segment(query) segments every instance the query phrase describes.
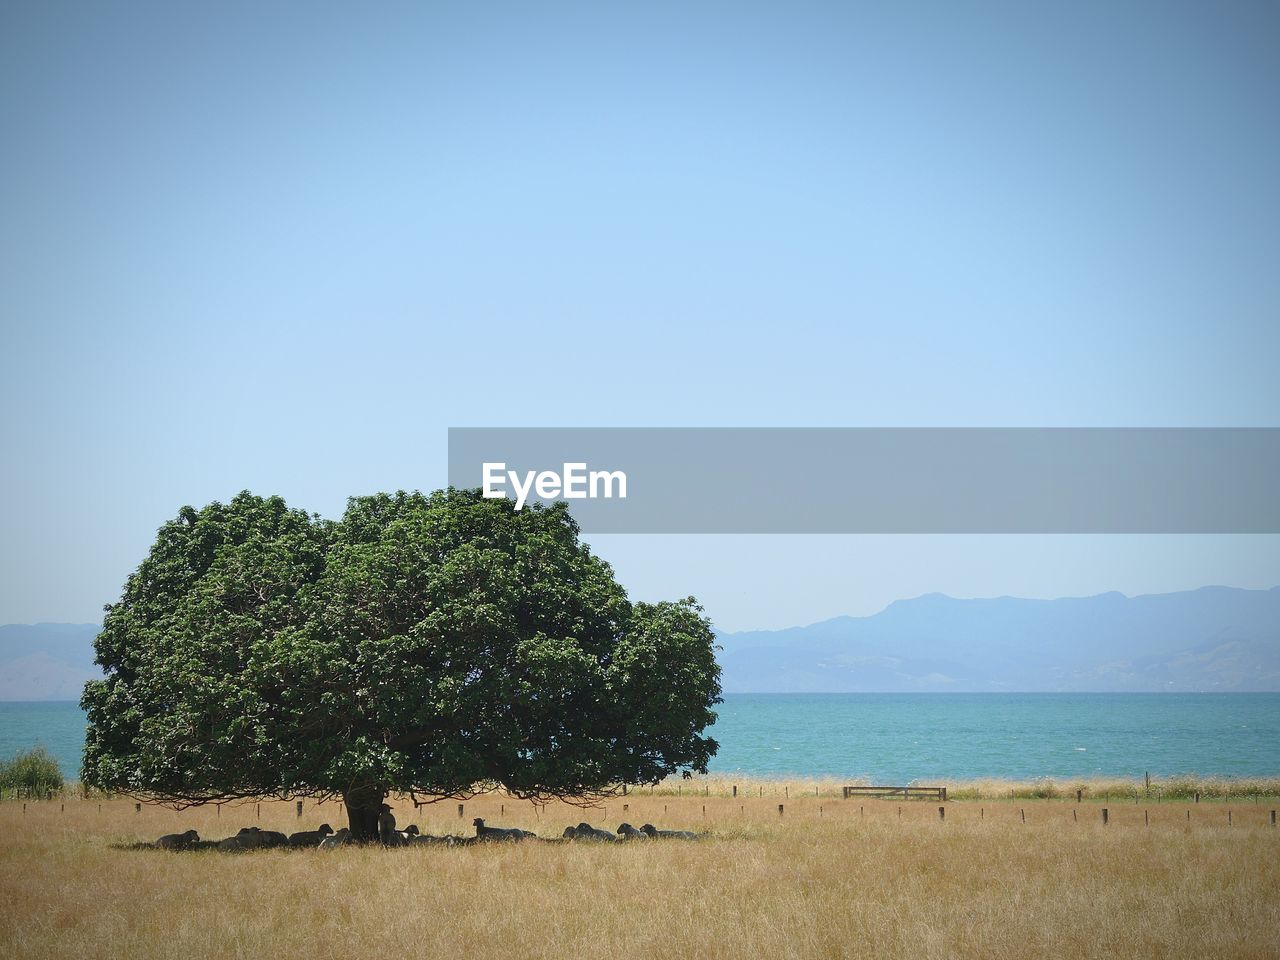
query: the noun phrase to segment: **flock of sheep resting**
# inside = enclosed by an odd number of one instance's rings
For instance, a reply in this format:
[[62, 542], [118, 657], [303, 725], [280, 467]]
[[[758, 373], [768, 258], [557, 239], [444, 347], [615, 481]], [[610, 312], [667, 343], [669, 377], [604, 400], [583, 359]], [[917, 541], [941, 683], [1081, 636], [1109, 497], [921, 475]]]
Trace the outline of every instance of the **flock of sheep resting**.
[[[356, 843], [347, 827], [334, 831], [327, 822], [315, 830], [297, 832], [289, 835], [256, 827], [244, 827], [234, 836], [219, 840], [202, 840], [195, 829], [160, 837], [151, 847], [170, 850], [215, 849], [225, 851], [239, 851], [280, 847], [328, 849]], [[396, 829], [394, 819], [385, 807], [379, 822], [379, 842], [386, 846], [434, 845], [459, 846], [481, 842], [502, 841], [512, 842], [529, 841], [559, 842], [542, 838], [531, 832], [515, 828], [490, 827], [479, 817], [473, 821], [476, 831], [473, 837], [422, 835], [417, 826], [412, 824], [403, 830]], [[615, 835], [584, 823], [566, 828], [558, 841], [577, 840], [604, 842], [646, 841], [652, 839], [696, 840], [699, 835], [689, 831], [658, 830], [650, 823], [637, 828], [628, 823], [620, 824]]]

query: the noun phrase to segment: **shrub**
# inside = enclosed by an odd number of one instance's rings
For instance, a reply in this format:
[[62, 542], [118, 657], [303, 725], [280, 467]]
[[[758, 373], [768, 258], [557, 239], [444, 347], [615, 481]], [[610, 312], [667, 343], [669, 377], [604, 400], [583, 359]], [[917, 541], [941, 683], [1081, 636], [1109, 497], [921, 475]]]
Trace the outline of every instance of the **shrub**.
[[55, 758], [42, 746], [36, 746], [30, 750], [18, 753], [9, 761], [0, 761], [0, 789], [20, 789], [36, 794], [59, 791], [63, 788], [64, 782], [61, 770]]

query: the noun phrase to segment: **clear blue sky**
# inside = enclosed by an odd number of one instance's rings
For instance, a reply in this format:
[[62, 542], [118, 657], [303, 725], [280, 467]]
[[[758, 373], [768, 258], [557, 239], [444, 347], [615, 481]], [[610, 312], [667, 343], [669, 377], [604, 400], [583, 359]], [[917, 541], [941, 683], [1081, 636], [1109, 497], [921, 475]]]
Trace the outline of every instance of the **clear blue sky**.
[[[3, 392], [0, 622], [95, 619], [176, 508], [253, 489], [335, 517], [349, 494], [443, 484], [448, 425], [1280, 425], [1280, 8], [1269, 2], [1176, 3], [218, 4], [35, 2], [0, 8], [0, 388]], [[777, 626], [877, 607], [916, 592], [1049, 595], [1280, 583], [1278, 538], [599, 538], [596, 545], [638, 597], [698, 594], [723, 627]]]

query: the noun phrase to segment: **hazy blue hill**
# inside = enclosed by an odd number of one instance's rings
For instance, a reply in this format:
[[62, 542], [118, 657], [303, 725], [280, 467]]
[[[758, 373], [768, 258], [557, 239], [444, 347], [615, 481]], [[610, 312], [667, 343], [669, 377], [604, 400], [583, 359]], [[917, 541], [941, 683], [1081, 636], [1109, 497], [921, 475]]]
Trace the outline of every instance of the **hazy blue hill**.
[[972, 691], [1213, 691], [1280, 691], [1280, 588], [1262, 591], [1207, 586], [1195, 591], [1133, 597], [1113, 592], [1092, 597], [1038, 600], [1007, 597], [965, 600], [934, 594], [895, 602], [876, 615], [862, 618], [842, 617], [804, 627], [721, 635], [725, 690], [737, 692]]
[[[728, 692], [777, 692], [1058, 691], [1062, 692], [1229, 691], [1280, 691], [1280, 588], [1265, 590], [1207, 587], [1192, 591], [1132, 597], [1113, 592], [1092, 597], [1045, 600], [1015, 598], [957, 599], [936, 593], [894, 602], [874, 616], [837, 618], [799, 628], [721, 634], [724, 687]], [[98, 675], [91, 650], [96, 624], [0, 625], [0, 700], [77, 700], [85, 679]]]
[[0, 625], [0, 701], [31, 700], [78, 700], [85, 681], [101, 674], [94, 662], [93, 640], [100, 628], [97, 624], [69, 624], [42, 623], [30, 624]]

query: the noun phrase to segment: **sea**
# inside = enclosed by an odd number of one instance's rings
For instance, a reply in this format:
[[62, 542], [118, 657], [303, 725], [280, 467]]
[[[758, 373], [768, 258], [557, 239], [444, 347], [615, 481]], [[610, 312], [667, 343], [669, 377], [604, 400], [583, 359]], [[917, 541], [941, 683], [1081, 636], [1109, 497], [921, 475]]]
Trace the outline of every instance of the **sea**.
[[[921, 780], [1014, 779], [1167, 776], [1182, 774], [1231, 777], [1280, 776], [1280, 693], [1023, 694], [1007, 693], [921, 693], [917, 694], [726, 694], [710, 733], [720, 744], [710, 772], [755, 777], [830, 777], [905, 784]], [[75, 702], [0, 702], [0, 758], [42, 743], [56, 758], [69, 780], [78, 777], [87, 719]]]

